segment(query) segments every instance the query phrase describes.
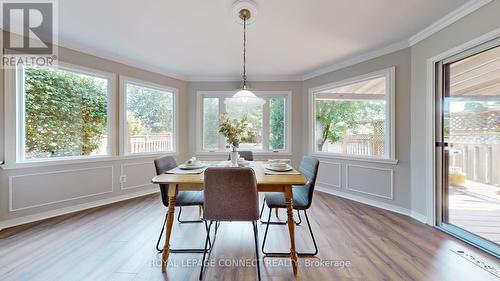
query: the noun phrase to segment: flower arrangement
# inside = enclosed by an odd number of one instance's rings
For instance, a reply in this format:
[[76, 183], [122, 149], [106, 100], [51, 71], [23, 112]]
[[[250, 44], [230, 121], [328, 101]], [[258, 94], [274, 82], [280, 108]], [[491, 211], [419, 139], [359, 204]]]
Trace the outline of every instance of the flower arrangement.
[[222, 113], [220, 117], [219, 124], [219, 132], [226, 138], [228, 143], [232, 146], [232, 150], [235, 151], [239, 146], [241, 142], [251, 134], [251, 129], [248, 124], [246, 116], [238, 120], [229, 118], [226, 113]]

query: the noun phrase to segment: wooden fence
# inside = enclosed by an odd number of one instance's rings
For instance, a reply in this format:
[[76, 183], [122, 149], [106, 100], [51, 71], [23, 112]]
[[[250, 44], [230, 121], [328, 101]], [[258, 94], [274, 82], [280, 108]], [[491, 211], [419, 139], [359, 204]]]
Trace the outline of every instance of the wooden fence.
[[469, 180], [486, 184], [500, 186], [500, 144], [481, 144], [459, 143], [452, 143], [450, 150], [450, 166], [458, 168], [465, 176], [467, 180]]
[[173, 151], [173, 141], [172, 134], [168, 133], [166, 134], [160, 134], [142, 135], [131, 137], [129, 138], [128, 147], [130, 153], [139, 153], [156, 152]]

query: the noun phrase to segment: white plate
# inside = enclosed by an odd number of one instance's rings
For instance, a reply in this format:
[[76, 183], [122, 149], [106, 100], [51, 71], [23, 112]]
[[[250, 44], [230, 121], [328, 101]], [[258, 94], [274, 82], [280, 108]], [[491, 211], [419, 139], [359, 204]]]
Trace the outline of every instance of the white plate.
[[288, 165], [285, 167], [273, 167], [269, 165], [265, 165], [265, 168], [272, 171], [283, 172], [285, 172], [293, 170], [293, 167], [292, 167]]
[[198, 165], [190, 165], [182, 164], [178, 166], [180, 169], [187, 170], [191, 170], [203, 168], [207, 166], [206, 164], [201, 163]]

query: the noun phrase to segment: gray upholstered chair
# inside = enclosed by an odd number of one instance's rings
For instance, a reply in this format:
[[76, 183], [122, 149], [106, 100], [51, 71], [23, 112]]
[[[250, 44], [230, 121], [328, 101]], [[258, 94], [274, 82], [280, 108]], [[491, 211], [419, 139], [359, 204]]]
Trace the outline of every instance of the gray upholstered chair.
[[[297, 253], [301, 256], [313, 256], [317, 254], [318, 250], [311, 226], [307, 215], [307, 211], [310, 207], [312, 203], [314, 189], [319, 166], [319, 161], [315, 158], [306, 155], [302, 160], [299, 170], [305, 175], [308, 181], [306, 185], [302, 186], [294, 186], [293, 191], [293, 209], [297, 211], [300, 220], [300, 211], [303, 211], [305, 216], [311, 237], [314, 245], [315, 251], [310, 253]], [[277, 222], [271, 222], [271, 216], [273, 208], [277, 210], [281, 208], [286, 209], [286, 204], [284, 194], [275, 192], [276, 193], [265, 193], [264, 202], [269, 207], [269, 213], [267, 222], [262, 222], [267, 224], [263, 242], [262, 245], [262, 252], [267, 255], [276, 256], [285, 255], [289, 255], [289, 253], [277, 252], [266, 252], [264, 248], [265, 246], [269, 225], [274, 224], [286, 224], [286, 222], [281, 223]]]
[[[238, 152], [240, 156], [241, 157], [248, 161], [254, 161], [253, 153], [252, 151], [244, 150], [238, 150]], [[231, 160], [231, 154], [229, 154], [228, 159], [229, 160]]]
[[[204, 222], [201, 220], [180, 220], [182, 209], [182, 207], [191, 206], [198, 206], [201, 208], [203, 205], [203, 191], [178, 191], [176, 197], [176, 201], [175, 205], [179, 207], [179, 210], [177, 219], [179, 223], [199, 223]], [[158, 159], [154, 160], [154, 164], [156, 169], [156, 174], [159, 175], [164, 173], [167, 171], [177, 167], [176, 160], [171, 156], [165, 156]], [[165, 207], [169, 207], [168, 189], [168, 185], [160, 184], [160, 188], [161, 198], [163, 203]], [[199, 253], [203, 251], [203, 249], [171, 249], [171, 252], [192, 252]], [[162, 252], [160, 245], [161, 238], [165, 227], [166, 216], [157, 242], [156, 249], [160, 252]], [[166, 215], [167, 217], [168, 211]]]
[[[206, 169], [204, 175], [204, 205], [203, 218], [207, 226], [207, 235], [205, 245], [205, 250], [210, 241], [210, 230], [215, 221], [215, 236], [220, 221], [245, 221], [252, 222], [253, 227], [257, 262], [257, 268], [258, 278], [260, 281], [260, 269], [257, 222], [259, 218], [258, 196], [256, 180], [254, 172], [251, 168], [218, 168], [215, 167]], [[202, 265], [199, 278], [202, 280], [206, 253], [203, 254]], [[212, 249], [215, 242], [215, 237], [212, 243]]]

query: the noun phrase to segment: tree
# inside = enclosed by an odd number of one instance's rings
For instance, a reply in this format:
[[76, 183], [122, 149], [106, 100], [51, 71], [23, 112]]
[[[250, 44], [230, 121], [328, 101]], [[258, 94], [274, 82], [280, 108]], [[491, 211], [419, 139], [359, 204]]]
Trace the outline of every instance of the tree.
[[284, 149], [285, 143], [285, 115], [284, 117], [285, 109], [285, 98], [269, 98], [270, 116], [270, 132], [269, 143], [271, 149]]
[[242, 143], [249, 143], [254, 144], [259, 143], [262, 139], [263, 113], [262, 106], [231, 105], [226, 107], [226, 110], [228, 118], [237, 120], [245, 118], [247, 123], [248, 128], [248, 132], [247, 136], [243, 138]]
[[340, 142], [347, 131], [355, 131], [359, 125], [356, 121], [384, 119], [385, 102], [346, 101], [338, 100], [316, 100], [316, 119], [317, 131], [316, 138], [318, 151], [322, 151], [324, 143], [328, 140], [330, 143]]
[[139, 86], [132, 84], [127, 84], [127, 120], [130, 122], [139, 120], [142, 125], [141, 134], [161, 133], [172, 132], [173, 128], [173, 96], [171, 93], [159, 90]]
[[88, 155], [100, 147], [102, 137], [106, 134], [107, 126], [107, 80], [78, 74], [71, 72], [48, 68], [26, 67], [25, 72], [25, 149], [28, 158], [33, 157], [51, 157]]

